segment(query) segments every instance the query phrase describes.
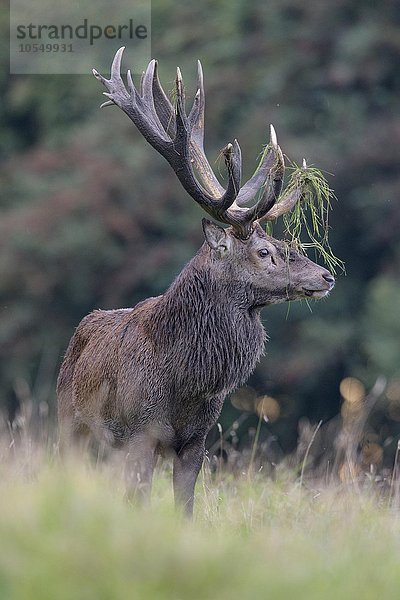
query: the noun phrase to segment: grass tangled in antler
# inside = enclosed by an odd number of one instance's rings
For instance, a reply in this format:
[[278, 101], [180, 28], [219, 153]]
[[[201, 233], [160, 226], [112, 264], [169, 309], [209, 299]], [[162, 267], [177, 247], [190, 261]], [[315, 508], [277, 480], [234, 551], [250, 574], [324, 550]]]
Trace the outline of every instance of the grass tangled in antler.
[[[335, 273], [337, 269], [345, 270], [343, 261], [335, 256], [329, 242], [329, 213], [332, 207], [331, 201], [335, 196], [322, 172], [318, 169], [313, 167], [300, 167], [294, 164], [293, 169], [286, 192], [290, 193], [295, 187], [303, 188], [302, 199], [295, 206], [292, 211], [283, 216], [285, 230], [289, 243], [296, 246], [300, 250], [306, 253], [308, 249], [314, 248], [330, 269]], [[304, 229], [309, 239], [309, 242], [301, 242], [300, 239]]]

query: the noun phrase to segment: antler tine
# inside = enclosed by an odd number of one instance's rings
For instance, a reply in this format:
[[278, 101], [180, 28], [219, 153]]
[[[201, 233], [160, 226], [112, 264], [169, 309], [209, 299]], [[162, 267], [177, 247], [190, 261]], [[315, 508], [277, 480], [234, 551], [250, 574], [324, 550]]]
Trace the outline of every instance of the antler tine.
[[211, 194], [217, 197], [223, 195], [225, 191], [219, 182], [212, 169], [205, 155], [204, 148], [204, 124], [205, 98], [202, 66], [200, 61], [198, 61], [198, 67], [197, 90], [194, 100], [193, 105], [188, 118], [191, 129], [191, 156], [197, 170], [201, 178], [202, 183]]
[[153, 58], [148, 65], [145, 72], [143, 74], [141, 84], [141, 95], [143, 99], [146, 103], [154, 105], [153, 88], [153, 84], [154, 76], [156, 68], [156, 62]]
[[184, 138], [185, 142], [188, 145], [191, 133], [190, 130], [188, 118], [185, 111], [185, 91], [181, 72], [179, 67], [177, 67], [176, 77], [175, 81], [176, 93], [176, 110], [175, 114], [176, 118], [176, 139], [182, 137]]
[[116, 104], [111, 100], [109, 100], [105, 102], [100, 105], [100, 108], [103, 108], [109, 106], [113, 106]]
[[204, 122], [205, 100], [202, 66], [200, 60], [197, 63], [197, 91], [194, 100], [193, 105], [188, 117], [191, 124], [192, 132], [192, 138], [200, 149], [204, 151]]
[[116, 53], [113, 60], [111, 68], [111, 81], [119, 86], [125, 87], [122, 80], [120, 72], [121, 68], [122, 57], [125, 47], [121, 47]]
[[[267, 147], [263, 154], [261, 162], [253, 175], [241, 189], [236, 200], [236, 204], [240, 207], [252, 200], [260, 189], [266, 182], [274, 163], [271, 164], [271, 156], [277, 160], [277, 164], [274, 175], [276, 179], [278, 172], [280, 173], [282, 182], [284, 173], [284, 160], [283, 155], [278, 145], [276, 133], [272, 123], [270, 126], [270, 135], [269, 152]], [[281, 192], [279, 191], [277, 195]]]
[[[270, 124], [270, 136], [271, 152], [273, 163], [269, 169], [267, 160], [268, 152], [263, 165], [264, 173], [268, 173], [264, 191], [261, 197], [255, 206], [250, 211], [248, 217], [251, 220], [261, 220], [270, 211], [277, 201], [282, 190], [285, 167], [283, 154], [277, 142], [277, 137], [274, 127]], [[252, 179], [257, 179], [254, 175]]]
[[[141, 78], [141, 96], [139, 102], [142, 106], [143, 110], [149, 118], [152, 118], [162, 138], [170, 140], [169, 136], [165, 137], [166, 130], [162, 122], [159, 117], [156, 109], [153, 90], [154, 80], [157, 76], [156, 74], [157, 64], [155, 60], [151, 60]], [[131, 77], [130, 82], [133, 84]]]
[[247, 218], [250, 222], [254, 220], [261, 220], [272, 208], [275, 204], [282, 190], [284, 173], [284, 165], [283, 156], [279, 148], [277, 153], [270, 153], [269, 169], [267, 164], [264, 165], [269, 172], [267, 182], [264, 191], [259, 200], [254, 206], [248, 209]]
[[152, 86], [155, 109], [159, 119], [164, 129], [169, 135], [171, 139], [175, 138], [176, 130], [175, 111], [168, 97], [164, 91], [159, 80], [158, 73], [158, 64], [156, 60], [153, 79], [153, 88]]
[[225, 163], [228, 171], [228, 177], [229, 177], [227, 189], [218, 206], [220, 210], [227, 210], [234, 202], [240, 190], [242, 167], [242, 161], [241, 150], [238, 142], [235, 138], [232, 144], [228, 144], [222, 151], [225, 159]]

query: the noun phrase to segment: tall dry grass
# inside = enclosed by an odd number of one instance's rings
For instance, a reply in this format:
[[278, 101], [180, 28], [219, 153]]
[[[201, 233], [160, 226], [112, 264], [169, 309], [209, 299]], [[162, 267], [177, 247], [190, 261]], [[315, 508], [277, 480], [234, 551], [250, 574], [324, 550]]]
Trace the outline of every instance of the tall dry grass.
[[57, 455], [54, 436], [42, 427], [31, 433], [26, 414], [15, 429], [4, 429], [0, 438], [0, 598], [6, 600], [96, 600], [216, 598], [223, 600], [250, 598], [289, 599], [398, 598], [400, 586], [400, 541], [399, 496], [396, 468], [385, 489], [373, 477], [355, 478], [344, 481], [308, 476], [305, 460], [299, 469], [276, 467], [273, 479], [257, 468], [256, 450], [250, 449], [251, 471], [210, 469], [211, 461], [206, 463], [198, 481], [194, 522], [190, 523], [174, 512], [169, 464], [158, 467], [155, 481], [152, 509], [140, 510], [124, 501], [123, 462], [111, 456], [101, 462], [92, 456], [74, 457], [62, 465]]

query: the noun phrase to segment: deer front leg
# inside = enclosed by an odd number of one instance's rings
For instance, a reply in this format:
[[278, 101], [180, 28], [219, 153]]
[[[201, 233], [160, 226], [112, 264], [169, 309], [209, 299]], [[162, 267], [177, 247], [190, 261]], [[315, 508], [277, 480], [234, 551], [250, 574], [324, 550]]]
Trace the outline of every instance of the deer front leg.
[[155, 464], [155, 447], [154, 440], [149, 436], [145, 434], [140, 434], [131, 439], [129, 445], [129, 451], [126, 457], [125, 468], [125, 472], [126, 492], [128, 500], [137, 503], [142, 506], [149, 506], [150, 502], [153, 473]]
[[192, 517], [193, 513], [194, 491], [197, 478], [204, 459], [205, 451], [205, 435], [200, 438], [196, 438], [188, 441], [180, 450], [175, 457], [173, 469], [173, 482], [175, 502], [176, 506], [184, 510], [184, 512], [188, 517]]

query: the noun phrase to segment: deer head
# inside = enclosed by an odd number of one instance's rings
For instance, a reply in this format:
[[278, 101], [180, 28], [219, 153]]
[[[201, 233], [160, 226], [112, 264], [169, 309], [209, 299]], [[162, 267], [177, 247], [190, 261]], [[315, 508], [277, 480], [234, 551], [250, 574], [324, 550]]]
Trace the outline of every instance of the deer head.
[[[205, 100], [202, 69], [199, 61], [197, 88], [192, 108], [187, 116], [185, 108], [185, 95], [182, 77], [178, 67], [176, 79], [176, 109], [170, 102], [159, 81], [156, 61], [152, 59], [143, 75], [139, 92], [135, 87], [129, 69], [127, 73], [127, 88], [120, 75], [123, 47], [116, 52], [112, 65], [110, 79], [105, 78], [93, 68], [93, 74], [109, 90], [103, 93], [110, 99], [100, 106], [117, 105], [126, 113], [149, 143], [168, 161], [186, 191], [214, 219], [231, 227], [225, 229], [205, 219], [202, 224], [212, 260], [219, 260], [222, 280], [229, 276], [231, 282], [249, 283], [254, 297], [254, 306], [263, 306], [267, 304], [307, 297], [321, 298], [331, 290], [335, 280], [330, 273], [284, 243], [266, 234], [259, 224], [264, 220], [274, 220], [291, 210], [302, 198], [304, 190], [302, 185], [295, 186], [281, 195], [285, 168], [283, 154], [278, 144], [275, 129], [270, 125], [270, 141], [263, 153], [259, 166], [251, 178], [241, 187], [242, 162], [240, 146], [236, 140], [226, 145], [223, 150], [228, 179], [226, 189], [222, 187], [205, 156], [204, 147], [204, 118]], [[258, 199], [251, 207], [245, 206], [258, 195]], [[303, 160], [303, 169], [308, 168]]]
[[[291, 248], [287, 244], [267, 235], [259, 224], [255, 223], [253, 232], [248, 240], [243, 240], [235, 235], [232, 229], [224, 229], [203, 218], [203, 228], [206, 240], [219, 281], [233, 289], [245, 289], [248, 303], [253, 307], [260, 308], [270, 304], [310, 297], [315, 299], [325, 297], [334, 285], [334, 277], [325, 269], [314, 263], [304, 255]], [[234, 291], [229, 294], [233, 301]]]

